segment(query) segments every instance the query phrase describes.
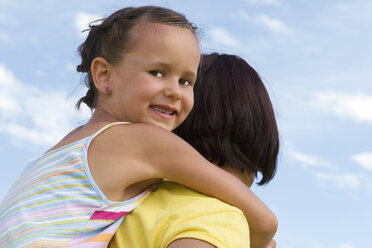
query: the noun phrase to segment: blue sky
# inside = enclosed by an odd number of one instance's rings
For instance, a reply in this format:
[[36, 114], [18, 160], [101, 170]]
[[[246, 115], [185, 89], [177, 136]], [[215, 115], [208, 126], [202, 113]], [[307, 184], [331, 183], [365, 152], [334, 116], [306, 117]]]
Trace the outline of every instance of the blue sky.
[[0, 153], [1, 157], [0, 194], [1, 199], [28, 162], [42, 153], [64, 136], [69, 130], [85, 122], [89, 117], [89, 112], [85, 107], [78, 113], [74, 108], [75, 101], [84, 94], [85, 90], [81, 85], [81, 76], [74, 70], [80, 61], [76, 49], [86, 36], [80, 32], [90, 20], [106, 16], [121, 7], [153, 4], [167, 7], [182, 12], [202, 30], [200, 34], [202, 51], [231, 53], [239, 55], [248, 61], [262, 76], [272, 98], [280, 130], [282, 144], [277, 174], [273, 181], [264, 187], [252, 188], [278, 216], [279, 228], [276, 238], [279, 247], [328, 248], [369, 248], [372, 229], [372, 141], [372, 2], [368, 0], [313, 0], [233, 0], [227, 1], [205, 0], [172, 1], [168, 0], [87, 1], [27, 0], [0, 0]]

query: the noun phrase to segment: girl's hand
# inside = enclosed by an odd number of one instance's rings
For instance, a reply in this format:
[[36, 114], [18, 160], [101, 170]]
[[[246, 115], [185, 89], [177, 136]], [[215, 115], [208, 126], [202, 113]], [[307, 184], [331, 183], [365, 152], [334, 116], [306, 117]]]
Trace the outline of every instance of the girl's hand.
[[276, 248], [276, 242], [273, 238], [266, 247], [267, 248]]

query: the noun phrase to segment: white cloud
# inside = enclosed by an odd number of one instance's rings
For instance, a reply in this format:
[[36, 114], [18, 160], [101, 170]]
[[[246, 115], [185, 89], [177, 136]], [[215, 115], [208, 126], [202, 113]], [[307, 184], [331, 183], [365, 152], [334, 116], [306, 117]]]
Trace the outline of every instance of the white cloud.
[[254, 4], [261, 4], [270, 5], [279, 6], [280, 4], [281, 3], [277, 0], [246, 0], [247, 3]]
[[32, 43], [33, 44], [36, 46], [40, 46], [41, 44], [40, 40], [36, 35], [32, 35], [30, 38], [30, 40]]
[[372, 123], [372, 97], [364, 94], [346, 94], [329, 91], [327, 92], [319, 92], [315, 93], [315, 105], [327, 111], [332, 112], [340, 116], [348, 118], [358, 122], [367, 122]]
[[1, 32], [0, 33], [0, 42], [7, 43], [10, 41], [10, 35], [9, 33]]
[[32, 86], [25, 85], [16, 78], [12, 72], [0, 64], [0, 97], [0, 132], [6, 133], [15, 139], [35, 145], [52, 145], [64, 136], [69, 131], [74, 128], [79, 120], [85, 120], [89, 118], [90, 112], [84, 108], [79, 113], [74, 109], [75, 99], [67, 99], [67, 93], [48, 90], [42, 90]]
[[76, 29], [77, 28], [78, 31], [81, 32], [89, 28], [89, 24], [92, 22], [103, 18], [102, 16], [91, 14], [86, 13], [82, 12], [80, 12], [75, 15], [75, 21], [74, 25]]
[[248, 22], [254, 21], [253, 20], [253, 18], [244, 10], [240, 9], [238, 12], [238, 15], [244, 20]]
[[293, 30], [278, 19], [272, 18], [264, 14], [256, 15], [250, 15], [244, 10], [240, 9], [238, 12], [239, 17], [249, 23], [253, 23], [257, 25], [261, 25], [265, 27], [272, 32], [278, 34], [293, 34], [294, 32]]
[[316, 176], [318, 179], [327, 183], [330, 183], [339, 188], [344, 189], [356, 189], [360, 188], [362, 181], [363, 178], [359, 175], [351, 173], [343, 173], [339, 174], [325, 173], [317, 173]]
[[67, 68], [65, 69], [69, 72], [76, 72], [76, 65], [72, 63], [67, 63], [65, 68]]
[[[327, 187], [332, 186], [343, 190], [354, 189], [352, 190], [363, 189], [372, 192], [372, 184], [366, 178], [366, 173], [341, 172], [341, 169], [330, 163], [314, 155], [310, 155], [296, 151], [292, 149], [286, 152], [290, 156], [295, 160], [305, 169], [314, 169], [311, 172], [322, 186], [326, 186]], [[353, 159], [359, 163], [368, 170], [372, 170], [372, 153], [363, 153], [352, 156]]]
[[208, 30], [207, 33], [208, 37], [210, 38], [212, 43], [223, 45], [230, 47], [236, 47], [238, 44], [237, 39], [230, 33], [225, 29], [220, 27], [219, 27]]
[[[8, 11], [10, 12], [4, 11], [8, 6], [4, 6], [3, 3], [4, 1], [0, 1], [0, 9], [3, 10], [0, 15], [0, 24], [4, 26], [2, 27], [6, 27], [11, 29], [17, 27], [19, 27], [20, 24], [24, 22], [23, 17], [19, 15], [15, 15], [14, 12]], [[25, 7], [24, 4], [20, 3], [21, 4], [15, 4], [18, 5], [13, 7], [15, 8], [20, 8], [20, 9]], [[14, 1], [6, 1], [8, 2], [16, 2]]]
[[47, 75], [45, 71], [41, 69], [39, 69], [35, 71], [36, 75], [40, 77], [45, 77]]
[[293, 30], [283, 23], [283, 22], [278, 19], [272, 18], [264, 14], [262, 14], [255, 17], [255, 21], [260, 24], [264, 25], [266, 27], [271, 31], [275, 33], [282, 33], [289, 34], [293, 33]]
[[295, 151], [291, 151], [290, 150], [289, 155], [301, 164], [304, 168], [311, 167], [334, 168], [333, 167], [329, 162], [328, 162], [321, 159], [316, 156], [312, 155], [308, 155], [300, 152]]
[[354, 248], [355, 246], [345, 243], [341, 244], [336, 248]]
[[358, 163], [364, 168], [372, 171], [372, 153], [362, 153], [351, 156], [353, 157], [351, 158]]

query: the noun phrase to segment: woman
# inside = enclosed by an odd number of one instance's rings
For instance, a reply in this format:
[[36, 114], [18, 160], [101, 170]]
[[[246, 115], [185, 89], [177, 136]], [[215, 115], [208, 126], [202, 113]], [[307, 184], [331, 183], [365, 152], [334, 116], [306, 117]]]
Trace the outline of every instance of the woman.
[[[262, 185], [268, 183], [273, 177], [275, 173], [279, 148], [279, 137], [275, 117], [270, 99], [262, 81], [256, 71], [242, 59], [233, 55], [221, 55], [215, 53], [208, 55], [203, 55], [200, 67], [200, 73], [195, 86], [195, 101], [194, 108], [186, 119], [174, 132], [192, 145], [197, 151], [214, 164], [231, 173], [250, 187], [255, 177], [260, 173], [262, 177], [258, 184]], [[127, 216], [112, 240], [110, 247], [167, 247], [171, 248], [192, 247], [275, 247], [276, 243], [272, 239], [278, 226], [265, 228], [260, 218], [253, 219], [248, 223], [239, 209], [175, 183], [168, 181], [163, 181], [157, 189], [144, 203]]]

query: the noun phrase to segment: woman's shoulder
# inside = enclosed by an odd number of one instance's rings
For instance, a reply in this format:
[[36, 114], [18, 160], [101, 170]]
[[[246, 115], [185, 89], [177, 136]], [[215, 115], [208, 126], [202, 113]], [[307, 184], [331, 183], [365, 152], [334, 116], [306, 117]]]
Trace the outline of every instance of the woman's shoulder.
[[[165, 179], [160, 183], [158, 184], [156, 192], [152, 193], [152, 198], [154, 198], [154, 201], [170, 204], [176, 204], [174, 209], [183, 208], [188, 212], [194, 212], [195, 209], [195, 214], [202, 212], [238, 212], [242, 214], [241, 210], [216, 198], [209, 196], [203, 194], [185, 186]], [[196, 210], [194, 206], [199, 206]], [[170, 201], [170, 203], [167, 202]]]

